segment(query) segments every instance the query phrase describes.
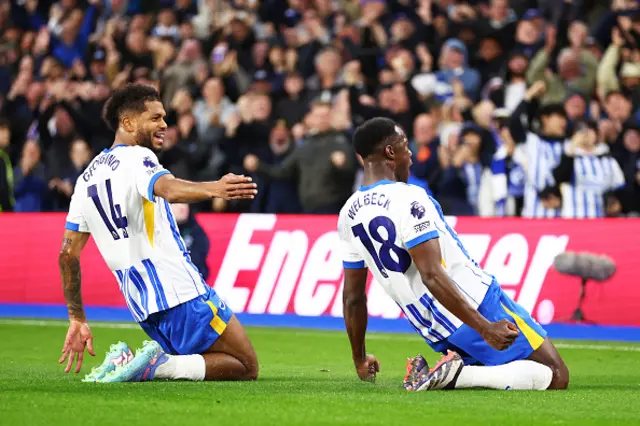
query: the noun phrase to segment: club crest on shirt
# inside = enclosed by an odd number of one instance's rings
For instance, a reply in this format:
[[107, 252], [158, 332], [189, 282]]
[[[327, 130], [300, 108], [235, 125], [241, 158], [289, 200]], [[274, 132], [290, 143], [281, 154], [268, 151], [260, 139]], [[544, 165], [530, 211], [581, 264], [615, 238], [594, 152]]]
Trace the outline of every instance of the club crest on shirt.
[[157, 167], [156, 163], [149, 157], [145, 157], [143, 161], [143, 165], [149, 168], [153, 168], [152, 169]]
[[427, 211], [425, 209], [419, 202], [415, 201], [411, 203], [411, 209], [410, 211], [411, 215], [418, 219], [422, 219]]

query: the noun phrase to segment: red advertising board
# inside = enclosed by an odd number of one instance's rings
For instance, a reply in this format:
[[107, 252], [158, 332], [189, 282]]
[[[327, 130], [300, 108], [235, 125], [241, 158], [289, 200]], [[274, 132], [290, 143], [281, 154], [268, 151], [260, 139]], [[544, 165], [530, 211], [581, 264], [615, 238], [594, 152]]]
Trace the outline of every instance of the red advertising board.
[[[554, 256], [564, 251], [587, 251], [610, 256], [617, 264], [616, 275], [606, 283], [589, 283], [584, 310], [588, 319], [603, 325], [640, 325], [640, 286], [637, 279], [640, 272], [640, 246], [636, 243], [640, 233], [640, 220], [593, 220], [585, 221], [464, 218], [449, 217], [450, 224], [455, 228], [468, 251], [487, 271], [495, 275], [505, 290], [544, 324], [570, 316], [576, 305], [580, 289], [579, 279], [561, 275], [552, 268]], [[340, 316], [342, 309], [341, 295], [342, 267], [337, 249], [336, 218], [331, 216], [201, 215], [197, 218], [211, 239], [211, 250], [208, 260], [211, 270], [209, 282], [236, 312], [267, 314], [325, 315]], [[0, 303], [63, 304], [58, 272], [57, 259], [65, 217], [60, 214], [1, 214], [0, 222]], [[82, 256], [83, 298], [87, 306], [125, 306], [116, 282], [91, 241]], [[370, 283], [368, 292], [369, 310], [373, 317], [396, 318], [401, 316], [400, 310], [383, 292], [379, 286]]]

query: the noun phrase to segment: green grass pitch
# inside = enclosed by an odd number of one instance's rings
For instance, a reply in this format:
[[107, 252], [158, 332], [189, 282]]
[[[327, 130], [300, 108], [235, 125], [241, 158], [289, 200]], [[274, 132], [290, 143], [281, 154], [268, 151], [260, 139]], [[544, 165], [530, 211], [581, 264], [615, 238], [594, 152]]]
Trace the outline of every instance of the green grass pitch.
[[[249, 383], [160, 382], [106, 385], [81, 383], [81, 375], [65, 375], [57, 362], [66, 329], [65, 321], [0, 321], [0, 426], [61, 425], [67, 426], [116, 425], [177, 425], [415, 425], [563, 425], [640, 424], [640, 345], [625, 343], [583, 342], [557, 342], [571, 372], [570, 390], [565, 392], [471, 391], [407, 393], [401, 386], [406, 358], [422, 351], [431, 363], [438, 357], [415, 335], [370, 334], [368, 341], [369, 352], [376, 354], [381, 363], [381, 371], [376, 384], [359, 383], [352, 367], [346, 333], [291, 329], [249, 328], [248, 332], [256, 348], [261, 366], [259, 381]], [[132, 324], [116, 329], [113, 324], [94, 323], [92, 327], [98, 357], [90, 359], [83, 368], [83, 374], [100, 363], [110, 344], [122, 339], [135, 348], [147, 337]]]

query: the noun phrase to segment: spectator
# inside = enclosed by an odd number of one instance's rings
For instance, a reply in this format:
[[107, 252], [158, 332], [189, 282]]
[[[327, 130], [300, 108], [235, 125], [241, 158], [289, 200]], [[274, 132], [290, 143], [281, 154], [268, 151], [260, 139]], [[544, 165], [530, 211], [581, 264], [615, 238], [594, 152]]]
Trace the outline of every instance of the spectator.
[[481, 82], [480, 74], [474, 69], [468, 67], [468, 52], [466, 47], [459, 39], [449, 39], [443, 46], [439, 60], [440, 70], [434, 74], [424, 74], [414, 77], [412, 84], [421, 95], [426, 96], [430, 95], [434, 93], [443, 100], [450, 99], [453, 95], [453, 87], [454, 81], [458, 80], [462, 83], [463, 91], [465, 95], [473, 100], [478, 98]]
[[564, 102], [564, 106], [565, 112], [567, 116], [569, 128], [570, 133], [572, 128], [575, 123], [583, 121], [587, 118], [588, 110], [588, 102], [582, 94], [578, 93], [569, 94]]
[[61, 84], [55, 88], [47, 106], [40, 115], [38, 121], [38, 132], [41, 145], [45, 154], [48, 169], [52, 177], [61, 177], [65, 170], [71, 166], [71, 161], [69, 155], [71, 143], [79, 132], [76, 126], [76, 122], [84, 123], [77, 113], [65, 100], [67, 94], [67, 85]]
[[583, 49], [578, 50], [567, 47], [561, 50], [557, 58], [557, 73], [548, 70], [553, 51], [556, 47], [556, 30], [550, 28], [547, 32], [544, 48], [539, 51], [533, 59], [527, 72], [527, 80], [531, 84], [537, 81], [544, 81], [548, 90], [541, 100], [543, 104], [561, 103], [567, 96], [567, 90], [579, 92], [589, 99], [594, 95], [598, 63], [594, 56], [588, 51]]
[[[293, 214], [302, 212], [295, 177], [287, 179], [270, 179], [264, 176], [264, 180], [260, 181], [260, 191], [256, 199], [252, 210], [256, 212], [273, 213], [284, 213]], [[269, 153], [264, 160], [267, 165], [274, 166], [280, 166], [289, 156], [293, 154], [295, 147], [288, 129], [284, 121], [279, 121], [275, 126], [271, 132], [269, 143]], [[250, 163], [248, 168], [252, 168]]]
[[55, 177], [49, 181], [49, 188], [52, 192], [53, 198], [52, 202], [54, 211], [68, 211], [71, 198], [77, 180], [92, 159], [92, 155], [91, 150], [88, 144], [85, 140], [78, 138], [71, 143], [70, 150], [70, 154], [71, 166], [63, 172], [61, 177]]
[[156, 37], [167, 37], [171, 38], [175, 40], [179, 40], [180, 36], [179, 29], [177, 24], [176, 17], [172, 9], [168, 8], [164, 8], [158, 13], [157, 24], [152, 31], [152, 35]]
[[218, 78], [210, 78], [205, 83], [202, 90], [203, 99], [196, 102], [193, 109], [193, 113], [196, 119], [199, 134], [205, 133], [209, 127], [225, 127], [231, 115], [235, 112], [235, 107], [225, 95], [223, 82]]
[[497, 36], [489, 35], [482, 38], [475, 62], [475, 65], [480, 72], [481, 80], [481, 85], [483, 86], [492, 78], [500, 75], [503, 67], [504, 49], [500, 40]]
[[279, 166], [270, 166], [262, 162], [253, 154], [245, 158], [244, 167], [249, 172], [257, 171], [273, 179], [279, 179], [297, 177], [300, 202], [305, 213], [328, 214], [337, 214], [342, 207], [345, 201], [350, 197], [355, 175], [356, 163], [354, 155], [347, 138], [343, 134], [337, 133], [331, 128], [331, 104], [318, 103], [313, 106], [311, 113], [311, 126], [303, 143]]
[[525, 74], [529, 64], [527, 56], [521, 51], [516, 50], [511, 53], [507, 60], [503, 76], [495, 78], [489, 81], [485, 88], [486, 95], [494, 104], [497, 108], [506, 108], [508, 112], [513, 112], [522, 100], [527, 88]]
[[524, 144], [517, 145], [512, 135], [508, 125], [509, 112], [505, 109], [499, 109], [494, 112], [494, 124], [497, 149], [492, 159], [489, 173], [484, 178], [483, 186], [485, 190], [479, 190], [486, 198], [480, 202], [479, 213], [484, 216], [521, 216], [524, 203], [526, 151]]
[[96, 15], [99, 11], [94, 5], [90, 5], [84, 14], [78, 9], [71, 11], [69, 17], [64, 20], [61, 25], [60, 38], [54, 36], [50, 38], [50, 49], [53, 54], [65, 67], [69, 68], [78, 60], [82, 61], [88, 42], [90, 36], [95, 26]]
[[122, 62], [125, 65], [129, 65], [132, 69], [141, 68], [153, 69], [154, 66], [152, 53], [149, 51], [148, 44], [148, 39], [143, 29], [136, 29], [138, 30], [133, 30], [125, 37], [125, 44], [121, 51], [123, 51]]
[[607, 142], [614, 142], [626, 123], [631, 118], [632, 108], [631, 101], [620, 92], [611, 92], [605, 97], [604, 108], [604, 113], [607, 118], [600, 121], [599, 125], [601, 134]]
[[617, 162], [609, 153], [609, 146], [600, 140], [597, 126], [593, 121], [582, 124], [572, 137], [570, 147], [564, 152], [558, 165], [553, 171], [555, 186], [544, 190], [549, 194], [550, 203], [561, 209], [562, 218], [596, 218], [608, 216], [617, 216], [623, 211], [620, 201], [625, 183], [624, 175]]
[[270, 120], [272, 107], [269, 96], [262, 94], [248, 94], [238, 100], [238, 113], [231, 116], [225, 131], [225, 137], [222, 143], [222, 149], [226, 157], [228, 170], [239, 173], [243, 172], [243, 163], [246, 155], [253, 154], [263, 157], [267, 153], [271, 124]]
[[442, 174], [439, 180], [438, 187], [439, 201], [445, 214], [456, 215], [478, 215], [479, 192], [482, 175], [482, 165], [480, 159], [482, 136], [481, 132], [474, 126], [467, 126], [460, 134], [453, 137], [446, 146], [442, 146], [439, 153], [439, 157], [442, 170]]
[[348, 134], [353, 128], [353, 124], [349, 98], [349, 93], [347, 89], [343, 89], [333, 100], [332, 111], [332, 121], [331, 126], [334, 130]]
[[24, 145], [21, 159], [18, 166], [14, 167], [14, 192], [15, 200], [14, 211], [19, 212], [31, 212], [48, 211], [50, 202], [46, 177], [46, 170], [44, 165], [41, 161], [41, 151], [38, 143], [34, 140], [28, 140]]
[[[341, 88], [341, 77], [340, 73], [341, 67], [341, 58], [339, 53], [333, 48], [327, 48], [319, 53], [315, 58], [315, 64], [316, 74], [307, 80], [306, 85], [312, 96], [317, 96], [326, 91], [330, 96], [334, 96]], [[323, 101], [330, 103], [331, 99], [323, 99]]]
[[275, 117], [278, 119], [284, 119], [287, 125], [291, 127], [301, 121], [308, 111], [308, 103], [304, 89], [304, 81], [299, 73], [294, 72], [288, 74], [284, 83], [285, 96], [277, 104], [275, 110]]
[[[486, 34], [491, 34], [495, 39], [493, 40], [501, 40], [507, 43], [514, 39], [517, 20], [517, 16], [513, 9], [511, 9], [508, 0], [490, 0], [489, 9], [486, 18], [481, 19], [481, 23], [480, 30]], [[508, 50], [511, 46], [505, 45]]]
[[45, 88], [43, 83], [34, 81], [30, 71], [22, 70], [15, 79], [7, 96], [6, 101], [2, 109], [2, 115], [11, 121], [11, 149], [9, 155], [14, 163], [18, 161], [21, 151], [23, 143], [30, 127], [37, 116], [40, 103], [45, 93]]
[[542, 47], [544, 38], [543, 33], [545, 23], [540, 11], [535, 9], [530, 9], [525, 12], [522, 18], [518, 23], [516, 27], [515, 42], [516, 40], [515, 48], [525, 54], [528, 58], [532, 58], [540, 49]]
[[619, 141], [613, 153], [621, 168], [625, 177], [625, 186], [619, 195], [623, 214], [640, 216], [640, 127], [636, 124], [628, 124], [622, 133]]
[[391, 118], [400, 124], [403, 129], [405, 129], [409, 137], [412, 137], [413, 124], [413, 120], [416, 114], [424, 111], [424, 106], [418, 101], [416, 93], [411, 83], [397, 83], [380, 88], [377, 99], [373, 99], [371, 96], [361, 93], [355, 85], [350, 88], [349, 97], [350, 109], [354, 117], [359, 121], [363, 121], [378, 116], [383, 116]]
[[499, 137], [494, 126], [494, 118], [495, 106], [490, 100], [484, 100], [475, 105], [472, 109], [463, 111], [463, 117], [468, 125], [472, 125], [477, 133], [481, 136], [480, 153], [481, 162], [483, 167], [489, 167], [493, 155], [499, 143], [498, 139]]
[[[560, 212], [556, 203], [551, 203], [539, 195], [547, 186], [554, 185], [552, 171], [558, 164], [562, 155], [567, 132], [567, 120], [565, 111], [563, 106], [558, 104], [546, 105], [536, 114], [536, 106], [539, 98], [543, 96], [547, 86], [542, 82], [537, 82], [526, 92], [523, 100], [512, 116], [510, 124], [510, 133], [517, 143], [526, 143], [526, 169], [527, 177], [525, 185], [523, 216], [531, 218], [552, 217], [558, 217]], [[541, 127], [540, 132], [534, 132], [523, 129], [522, 122], [526, 120], [528, 129], [535, 114], [539, 116]]]
[[162, 74], [163, 98], [164, 105], [170, 105], [177, 91], [185, 86], [196, 78], [198, 71], [204, 67], [206, 68], [206, 63], [202, 57], [199, 41], [194, 40], [185, 40], [182, 44], [179, 52], [174, 63], [168, 66]]

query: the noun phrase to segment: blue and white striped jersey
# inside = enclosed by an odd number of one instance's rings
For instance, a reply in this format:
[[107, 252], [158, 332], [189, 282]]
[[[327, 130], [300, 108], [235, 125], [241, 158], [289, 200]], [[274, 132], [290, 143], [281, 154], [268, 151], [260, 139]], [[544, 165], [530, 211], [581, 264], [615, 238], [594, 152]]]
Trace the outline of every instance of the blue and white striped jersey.
[[150, 149], [139, 146], [119, 145], [109, 150], [105, 150], [94, 158], [77, 181], [67, 218], [66, 229], [91, 233], [100, 253], [118, 281], [120, 289], [135, 320], [141, 323], [152, 313], [166, 310], [204, 294], [206, 290], [206, 284], [192, 262], [181, 237], [169, 203], [153, 194], [153, 187], [159, 177], [169, 172], [160, 165], [156, 156]]
[[546, 140], [533, 133], [528, 133], [526, 141], [526, 175], [524, 197], [524, 204], [522, 216], [529, 218], [549, 218], [560, 217], [560, 209], [550, 209], [544, 207], [538, 194], [546, 187], [555, 185], [552, 173], [553, 169], [558, 165], [566, 146], [570, 142], [557, 140]]
[[563, 163], [568, 163], [570, 178], [570, 182], [560, 186], [562, 197], [562, 218], [599, 218], [606, 217], [605, 194], [625, 187], [625, 180], [624, 175], [617, 161], [609, 155], [609, 147], [605, 144], [600, 144], [593, 153], [589, 153], [577, 148], [574, 158], [563, 156]]
[[446, 338], [463, 324], [460, 320], [435, 299], [423, 282], [408, 250], [433, 238], [439, 238], [442, 264], [446, 271], [470, 304], [476, 308], [481, 304], [494, 277], [484, 271], [471, 258], [456, 234], [446, 222], [439, 204], [420, 187], [384, 180], [363, 188], [352, 195], [340, 212], [338, 227], [344, 268], [369, 268], [375, 279], [400, 307], [409, 321], [428, 343], [434, 343]]

